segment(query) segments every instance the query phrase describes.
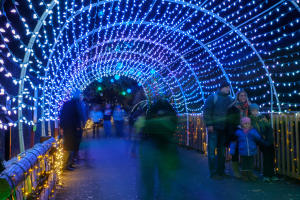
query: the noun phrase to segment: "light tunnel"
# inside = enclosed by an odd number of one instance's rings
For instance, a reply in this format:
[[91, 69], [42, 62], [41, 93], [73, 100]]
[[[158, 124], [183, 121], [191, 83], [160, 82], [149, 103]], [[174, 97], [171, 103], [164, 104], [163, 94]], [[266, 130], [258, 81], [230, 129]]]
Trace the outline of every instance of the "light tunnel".
[[92, 82], [103, 77], [118, 75], [134, 79], [141, 85], [149, 98], [163, 97], [169, 99], [177, 112], [183, 114], [200, 113], [206, 97], [218, 89], [220, 81], [225, 80], [230, 84], [232, 97], [240, 89], [245, 89], [248, 93], [251, 101], [258, 103], [264, 111], [278, 111], [299, 110], [299, 72], [300, 44], [299, 21], [300, 17], [299, 0], [265, 1], [254, 0], [250, 1], [232, 0], [221, 1], [193, 0], [85, 0], [62, 1], [58, 0], [29, 1], [24, 0], [4, 0], [1, 5], [0, 20], [0, 44], [1, 108], [11, 118], [9, 122], [1, 121], [1, 128], [6, 129], [11, 126], [18, 127], [21, 149], [24, 150], [23, 139], [23, 126], [33, 126], [39, 123], [43, 123], [43, 134], [45, 134], [45, 121], [56, 121], [61, 105], [70, 98], [70, 93], [75, 87], [83, 90]]

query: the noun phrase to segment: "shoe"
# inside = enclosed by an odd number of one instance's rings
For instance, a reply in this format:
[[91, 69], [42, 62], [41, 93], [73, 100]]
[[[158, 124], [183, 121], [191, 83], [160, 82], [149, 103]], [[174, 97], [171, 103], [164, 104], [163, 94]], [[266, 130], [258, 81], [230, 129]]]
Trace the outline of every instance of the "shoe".
[[223, 177], [219, 175], [211, 175], [210, 178], [214, 180], [223, 180]]
[[271, 181], [279, 181], [280, 179], [276, 176], [272, 176], [271, 179]]
[[263, 182], [268, 183], [272, 182], [270, 181], [272, 180], [268, 177], [263, 177]]

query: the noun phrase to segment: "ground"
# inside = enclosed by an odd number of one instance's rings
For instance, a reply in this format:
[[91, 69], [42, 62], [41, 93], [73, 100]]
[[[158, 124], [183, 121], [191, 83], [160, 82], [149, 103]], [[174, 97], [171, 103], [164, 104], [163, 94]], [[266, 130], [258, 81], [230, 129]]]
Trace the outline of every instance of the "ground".
[[[97, 199], [102, 200], [132, 200], [137, 199], [138, 189], [137, 183], [139, 168], [139, 158], [131, 156], [130, 151], [131, 144], [128, 140], [115, 138], [105, 139], [90, 139], [83, 141], [82, 146], [81, 157], [83, 158], [89, 155], [87, 160], [81, 160], [81, 162], [74, 171], [66, 171], [63, 175], [63, 187], [57, 191], [56, 200], [72, 200], [76, 199], [81, 200]], [[222, 199], [235, 200], [253, 200], [257, 199], [264, 200], [300, 200], [300, 185], [298, 181], [281, 178], [281, 181], [274, 183], [265, 183], [261, 180], [254, 182], [245, 182], [232, 178], [221, 180], [213, 180], [209, 178], [207, 159], [204, 155], [192, 150], [187, 150], [180, 147], [180, 155], [182, 166], [178, 173], [181, 177], [178, 181], [176, 190], [185, 195], [184, 199], [195, 200], [218, 200]], [[228, 162], [225, 167], [229, 170], [230, 166]]]

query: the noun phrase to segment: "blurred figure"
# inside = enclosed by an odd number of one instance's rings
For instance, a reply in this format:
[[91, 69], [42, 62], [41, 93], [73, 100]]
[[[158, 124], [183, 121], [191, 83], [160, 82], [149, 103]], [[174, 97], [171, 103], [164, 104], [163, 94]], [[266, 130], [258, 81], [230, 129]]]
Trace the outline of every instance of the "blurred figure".
[[130, 138], [132, 142], [132, 144], [130, 152], [132, 157], [136, 157], [137, 152], [137, 148], [138, 142], [141, 138], [142, 130], [145, 124], [145, 113], [142, 111], [138, 112], [137, 110], [135, 113], [136, 118], [137, 118], [133, 125], [134, 127], [134, 131], [132, 131]]
[[134, 133], [134, 125], [136, 121], [138, 116], [137, 115], [137, 111], [133, 111], [135, 112], [130, 112], [129, 117], [128, 124], [129, 126], [128, 137], [129, 141], [130, 139], [131, 141]]
[[101, 123], [103, 119], [103, 113], [101, 111], [100, 105], [96, 105], [92, 108], [94, 109], [90, 112], [90, 118], [92, 119], [93, 123], [93, 138], [95, 138], [95, 136], [99, 137], [99, 129], [101, 125]]
[[110, 104], [106, 104], [104, 112], [104, 124], [103, 122], [104, 127], [105, 137], [110, 137], [111, 135], [111, 123], [112, 111], [110, 107]]
[[64, 103], [60, 115], [60, 125], [63, 131], [63, 138], [65, 154], [65, 160], [64, 158], [65, 165], [65, 169], [69, 170], [73, 170], [74, 168], [73, 164], [74, 155], [78, 152], [82, 134], [82, 125], [84, 122], [85, 117], [84, 106], [83, 106], [81, 94], [79, 90], [75, 90], [72, 94], [72, 99]]
[[124, 111], [118, 103], [115, 108], [113, 114], [114, 123], [116, 131], [116, 136], [119, 137], [123, 137], [123, 133], [124, 119]]
[[140, 172], [141, 170], [140, 178], [141, 182], [139, 191], [140, 193], [140, 199], [146, 200], [161, 199], [182, 199], [179, 194], [174, 188], [177, 170], [179, 169], [179, 159], [177, 146], [173, 141], [173, 134], [175, 133], [177, 126], [177, 118], [176, 113], [172, 107], [167, 101], [160, 100], [151, 106], [147, 114], [142, 131], [142, 137], [139, 150], [140, 156]]

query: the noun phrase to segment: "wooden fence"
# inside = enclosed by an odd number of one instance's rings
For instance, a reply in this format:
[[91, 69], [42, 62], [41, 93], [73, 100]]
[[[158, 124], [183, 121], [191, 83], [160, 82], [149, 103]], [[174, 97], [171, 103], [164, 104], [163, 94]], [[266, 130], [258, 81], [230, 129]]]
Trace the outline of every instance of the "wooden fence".
[[[288, 176], [293, 178], [300, 179], [300, 137], [299, 133], [300, 123], [300, 113], [273, 113], [273, 126], [274, 134], [275, 154], [275, 158], [276, 170], [278, 174]], [[179, 116], [179, 122], [180, 124], [176, 135], [177, 141], [179, 145], [194, 149], [201, 152], [206, 154], [207, 140], [206, 134], [207, 135], [205, 126], [203, 122], [202, 115], [194, 115], [192, 114], [188, 116], [188, 124], [186, 115]], [[262, 170], [262, 154], [259, 152], [256, 157], [255, 162], [257, 168]]]

